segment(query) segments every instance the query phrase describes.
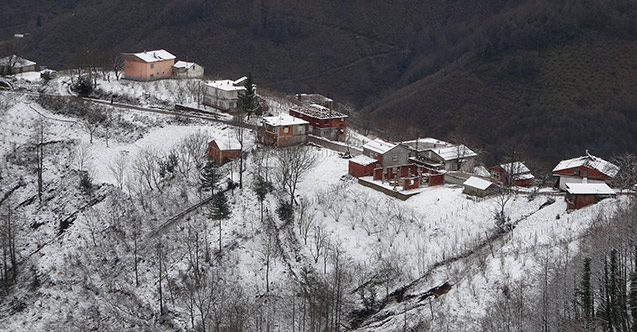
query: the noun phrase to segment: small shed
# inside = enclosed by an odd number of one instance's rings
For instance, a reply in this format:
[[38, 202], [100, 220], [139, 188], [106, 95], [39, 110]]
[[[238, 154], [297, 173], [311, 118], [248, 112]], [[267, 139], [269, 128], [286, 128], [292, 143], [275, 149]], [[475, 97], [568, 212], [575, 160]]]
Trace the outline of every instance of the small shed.
[[349, 160], [349, 174], [357, 178], [365, 176], [372, 176], [375, 168], [380, 166], [380, 162], [373, 158], [363, 155], [359, 155]]
[[493, 192], [495, 186], [492, 182], [474, 176], [470, 176], [463, 184], [463, 193], [474, 196], [483, 197]]
[[579, 209], [586, 206], [594, 204], [603, 199], [611, 197], [615, 197], [616, 193], [605, 183], [565, 183], [567, 193], [565, 197], [567, 204], [567, 210], [572, 210]]
[[238, 140], [231, 138], [225, 139], [218, 139], [210, 141], [208, 147], [208, 152], [209, 158], [214, 159], [217, 163], [221, 164], [228, 161], [236, 158], [240, 156], [241, 152], [241, 146]]

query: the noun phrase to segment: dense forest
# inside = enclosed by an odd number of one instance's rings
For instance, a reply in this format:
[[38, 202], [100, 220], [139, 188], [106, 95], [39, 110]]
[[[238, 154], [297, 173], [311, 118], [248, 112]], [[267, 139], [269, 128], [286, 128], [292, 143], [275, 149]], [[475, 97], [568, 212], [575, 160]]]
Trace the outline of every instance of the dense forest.
[[350, 104], [361, 111], [353, 125], [377, 130], [390, 139], [412, 138], [417, 135], [459, 140], [488, 151], [483, 157], [488, 164], [500, 161], [504, 153], [512, 148], [524, 153], [524, 159], [537, 161], [540, 166], [548, 167], [568, 155], [580, 155], [587, 149], [606, 158], [631, 150], [635, 143], [635, 82], [637, 78], [637, 4], [629, 0], [502, 1], [432, 0], [425, 3], [371, 1], [303, 3], [286, 0], [239, 1], [228, 4], [200, 0], [178, 1], [66, 1], [8, 1], [0, 15], [0, 39], [10, 40], [15, 32], [29, 32], [29, 36], [18, 41], [20, 52], [49, 67], [56, 68], [74, 67], [81, 53], [134, 52], [162, 47], [178, 55], [179, 59], [200, 62], [211, 77], [233, 77], [253, 71], [260, 86], [287, 93], [318, 92]]

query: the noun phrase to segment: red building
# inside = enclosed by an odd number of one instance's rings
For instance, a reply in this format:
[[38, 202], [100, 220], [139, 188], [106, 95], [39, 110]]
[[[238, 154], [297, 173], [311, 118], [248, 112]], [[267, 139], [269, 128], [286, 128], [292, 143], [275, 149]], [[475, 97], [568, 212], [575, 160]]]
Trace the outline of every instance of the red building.
[[289, 115], [302, 119], [308, 122], [310, 127], [310, 133], [313, 135], [322, 137], [336, 141], [343, 141], [345, 140], [348, 121], [348, 116], [339, 112], [334, 111], [329, 108], [315, 104], [299, 106], [289, 110]]
[[210, 141], [208, 145], [208, 152], [209, 158], [214, 159], [217, 163], [222, 164], [227, 161], [232, 160], [240, 156], [241, 152], [241, 146], [239, 142], [235, 139], [219, 139]]
[[511, 163], [503, 164], [491, 167], [490, 172], [493, 179], [505, 184], [516, 186], [525, 187], [530, 187], [534, 178], [527, 166], [520, 162], [515, 162]]
[[579, 209], [589, 205], [594, 204], [603, 199], [616, 196], [615, 192], [605, 183], [565, 183], [567, 193], [565, 197], [567, 205], [567, 210]]
[[586, 156], [561, 161], [553, 170], [553, 174], [556, 179], [555, 186], [565, 191], [567, 190], [566, 184], [571, 183], [609, 183], [615, 177], [619, 170], [619, 167], [598, 157], [592, 155], [586, 152]]
[[380, 162], [377, 160], [364, 155], [359, 155], [349, 160], [349, 174], [357, 178], [365, 176], [372, 176], [374, 171], [377, 167], [381, 167]]
[[306, 143], [308, 138], [308, 122], [299, 118], [294, 117], [287, 114], [281, 114], [277, 116], [264, 117], [259, 133], [259, 138], [262, 143], [266, 145], [270, 145], [278, 147], [285, 147], [299, 144]]

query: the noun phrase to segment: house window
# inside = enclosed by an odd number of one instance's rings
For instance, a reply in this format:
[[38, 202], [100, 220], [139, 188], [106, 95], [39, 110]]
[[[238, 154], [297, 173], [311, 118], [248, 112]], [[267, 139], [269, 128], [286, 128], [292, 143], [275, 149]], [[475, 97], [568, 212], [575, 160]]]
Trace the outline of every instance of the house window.
[[579, 169], [575, 169], [574, 171], [574, 175], [580, 175], [580, 170]]
[[154, 69], [154, 64], [151, 64], [150, 67], [152, 69]]
[[398, 158], [397, 155], [393, 155], [392, 157], [392, 161], [395, 162], [399, 159]]
[[583, 175], [584, 177], [588, 177], [588, 171], [586, 170], [584, 170]]
[[284, 127], [284, 133], [289, 133], [289, 127]]

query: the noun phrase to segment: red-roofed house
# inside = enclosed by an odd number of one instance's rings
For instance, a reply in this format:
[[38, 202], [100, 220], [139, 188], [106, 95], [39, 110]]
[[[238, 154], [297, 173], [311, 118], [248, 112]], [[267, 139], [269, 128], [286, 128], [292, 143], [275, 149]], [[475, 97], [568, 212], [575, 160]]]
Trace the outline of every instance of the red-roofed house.
[[561, 161], [553, 170], [553, 174], [556, 179], [555, 186], [562, 190], [567, 191], [566, 183], [608, 183], [618, 174], [619, 167], [598, 157], [590, 155], [587, 150], [586, 156]]
[[241, 153], [241, 146], [238, 140], [231, 138], [223, 138], [210, 141], [208, 147], [208, 152], [209, 158], [214, 159], [219, 165], [227, 161], [232, 160], [238, 157]]
[[172, 67], [175, 61], [175, 56], [162, 49], [160, 50], [148, 51], [137, 53], [124, 53], [124, 78], [126, 79], [142, 81], [148, 81], [172, 77]]
[[528, 167], [521, 162], [514, 162], [512, 163], [503, 164], [491, 167], [490, 172], [492, 178], [502, 183], [512, 185], [514, 186], [527, 187], [531, 186], [533, 181], [534, 177], [531, 173]]

